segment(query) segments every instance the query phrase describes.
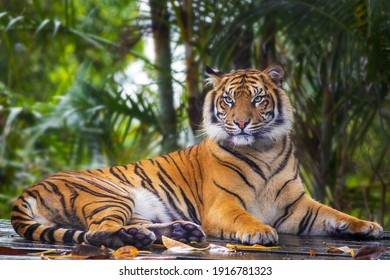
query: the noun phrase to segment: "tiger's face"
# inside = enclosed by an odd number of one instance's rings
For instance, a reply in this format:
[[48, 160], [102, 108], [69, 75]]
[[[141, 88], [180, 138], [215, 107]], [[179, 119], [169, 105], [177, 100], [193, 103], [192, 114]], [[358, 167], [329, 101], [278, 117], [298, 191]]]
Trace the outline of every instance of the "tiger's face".
[[262, 72], [254, 69], [237, 70], [227, 74], [207, 68], [206, 72], [210, 78], [207, 80], [213, 84], [213, 89], [207, 94], [203, 113], [204, 123], [204, 128], [208, 137], [218, 142], [225, 142], [237, 145], [251, 145], [260, 141], [269, 142], [276, 141], [291, 131], [293, 119], [292, 107], [287, 95], [280, 87], [284, 72], [280, 65], [272, 65]]

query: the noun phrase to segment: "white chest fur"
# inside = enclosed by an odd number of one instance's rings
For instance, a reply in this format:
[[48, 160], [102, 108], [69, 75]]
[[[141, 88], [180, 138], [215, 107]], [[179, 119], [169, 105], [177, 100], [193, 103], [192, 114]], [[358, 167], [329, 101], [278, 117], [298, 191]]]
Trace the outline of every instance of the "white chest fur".
[[167, 214], [167, 209], [160, 199], [154, 194], [146, 189], [136, 188], [132, 193], [134, 201], [135, 206], [134, 207], [134, 214], [141, 216], [146, 219], [152, 222], [156, 222], [160, 223], [169, 222], [171, 217]]

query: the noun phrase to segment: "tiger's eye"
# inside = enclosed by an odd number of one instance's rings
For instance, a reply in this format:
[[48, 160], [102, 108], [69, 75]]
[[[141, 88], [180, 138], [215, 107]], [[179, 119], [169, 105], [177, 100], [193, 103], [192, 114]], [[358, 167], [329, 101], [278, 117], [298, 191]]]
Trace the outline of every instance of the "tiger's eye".
[[254, 98], [254, 103], [259, 103], [263, 101], [263, 97], [262, 96], [258, 96]]
[[224, 101], [228, 104], [230, 105], [233, 104], [233, 99], [231, 97], [227, 96], [225, 98], [224, 96]]

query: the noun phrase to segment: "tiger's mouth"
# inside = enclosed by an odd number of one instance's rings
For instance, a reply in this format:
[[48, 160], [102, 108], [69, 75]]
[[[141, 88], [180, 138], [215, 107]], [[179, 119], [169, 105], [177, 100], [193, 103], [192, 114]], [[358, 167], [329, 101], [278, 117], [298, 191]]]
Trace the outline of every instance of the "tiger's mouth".
[[241, 145], [239, 146], [247, 145], [251, 145], [255, 143], [256, 141], [271, 140], [272, 138], [270, 134], [272, 130], [270, 127], [266, 126], [262, 126], [261, 128], [253, 129], [250, 128], [246, 129], [231, 131], [225, 130], [227, 135], [227, 140], [235, 145]]
[[242, 131], [238, 134], [237, 133], [238, 136], [243, 135], [250, 136], [252, 135], [246, 132]]

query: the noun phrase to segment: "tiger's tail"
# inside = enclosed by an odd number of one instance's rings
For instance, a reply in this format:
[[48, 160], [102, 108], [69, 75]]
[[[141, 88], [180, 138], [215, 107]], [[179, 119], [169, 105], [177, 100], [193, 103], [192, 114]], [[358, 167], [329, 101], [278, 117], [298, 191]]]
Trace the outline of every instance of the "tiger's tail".
[[11, 213], [11, 223], [15, 231], [20, 235], [28, 240], [32, 240], [52, 243], [56, 242], [69, 243], [79, 243], [86, 242], [86, 235], [87, 231], [65, 228], [51, 222], [41, 216], [35, 207], [36, 203], [36, 199], [35, 198], [24, 193], [23, 195], [19, 197], [15, 203]]

